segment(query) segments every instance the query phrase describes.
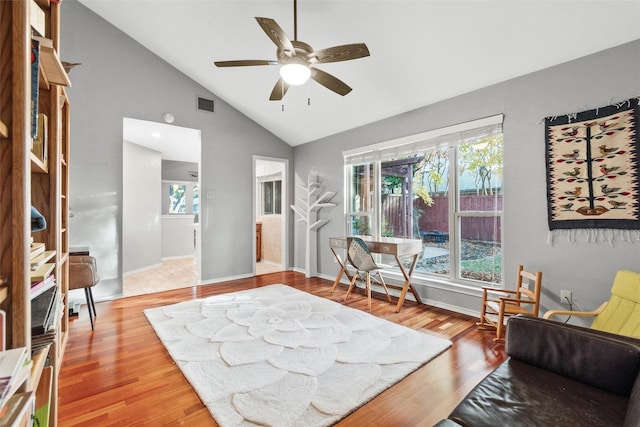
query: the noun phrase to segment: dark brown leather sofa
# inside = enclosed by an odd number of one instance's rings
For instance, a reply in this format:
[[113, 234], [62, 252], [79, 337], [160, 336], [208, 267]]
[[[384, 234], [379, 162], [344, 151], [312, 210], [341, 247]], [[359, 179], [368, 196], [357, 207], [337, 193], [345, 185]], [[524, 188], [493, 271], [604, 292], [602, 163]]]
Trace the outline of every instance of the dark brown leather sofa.
[[511, 426], [612, 426], [640, 427], [640, 339], [631, 338], [533, 317], [517, 316], [510, 319], [507, 326], [506, 349], [509, 358], [478, 384], [438, 427], [453, 426]]

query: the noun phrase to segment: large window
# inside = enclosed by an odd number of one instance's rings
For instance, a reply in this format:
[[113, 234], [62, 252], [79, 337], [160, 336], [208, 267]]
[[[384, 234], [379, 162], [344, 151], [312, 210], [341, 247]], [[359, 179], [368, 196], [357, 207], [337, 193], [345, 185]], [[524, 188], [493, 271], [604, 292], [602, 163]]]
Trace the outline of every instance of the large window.
[[424, 246], [413, 277], [429, 276], [462, 283], [497, 284], [502, 283], [502, 258], [501, 254], [502, 226], [502, 115], [384, 143], [345, 153], [347, 206], [347, 230], [349, 234], [421, 239]]

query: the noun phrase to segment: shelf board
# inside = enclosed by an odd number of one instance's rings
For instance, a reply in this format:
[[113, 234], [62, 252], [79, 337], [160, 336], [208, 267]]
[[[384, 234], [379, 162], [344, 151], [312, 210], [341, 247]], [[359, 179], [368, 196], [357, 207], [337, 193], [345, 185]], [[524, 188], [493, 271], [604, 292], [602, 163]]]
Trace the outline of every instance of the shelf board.
[[[58, 329], [59, 339], [59, 348], [58, 350], [60, 354], [64, 354], [65, 349], [68, 341], [68, 332], [64, 331], [60, 328]], [[59, 372], [62, 366], [63, 358], [59, 357], [57, 361], [57, 363], [55, 367], [56, 371]]]
[[53, 41], [50, 39], [39, 37], [34, 37], [32, 38], [40, 42], [40, 62], [44, 76], [44, 79], [47, 84], [55, 84], [57, 85], [71, 87], [71, 83], [65, 70], [59, 58], [57, 53], [53, 47]]
[[33, 364], [31, 370], [31, 384], [38, 384], [40, 380], [41, 375], [46, 362], [49, 351], [50, 345], [47, 345], [36, 352], [32, 357]]
[[43, 162], [32, 152], [30, 153], [31, 165], [31, 171], [37, 173], [41, 173], [45, 174], [48, 173], [48, 166]]
[[9, 133], [7, 125], [4, 122], [0, 121], [0, 135], [5, 138], [7, 138], [9, 137]]

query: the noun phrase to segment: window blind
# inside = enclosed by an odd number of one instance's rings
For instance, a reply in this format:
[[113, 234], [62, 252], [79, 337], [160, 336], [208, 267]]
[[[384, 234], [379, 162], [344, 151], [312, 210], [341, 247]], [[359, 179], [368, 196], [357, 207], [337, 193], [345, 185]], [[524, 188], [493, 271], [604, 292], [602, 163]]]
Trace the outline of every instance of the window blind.
[[363, 164], [379, 161], [385, 161], [397, 158], [407, 157], [426, 150], [435, 148], [461, 144], [473, 140], [487, 137], [502, 133], [503, 113], [485, 118], [446, 127], [428, 131], [421, 133], [378, 143], [343, 152], [344, 161], [346, 165]]

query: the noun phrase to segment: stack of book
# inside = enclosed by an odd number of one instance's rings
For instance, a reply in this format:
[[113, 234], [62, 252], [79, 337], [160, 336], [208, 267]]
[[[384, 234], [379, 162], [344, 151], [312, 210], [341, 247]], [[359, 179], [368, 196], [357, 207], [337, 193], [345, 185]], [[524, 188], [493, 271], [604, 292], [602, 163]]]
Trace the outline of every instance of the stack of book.
[[16, 348], [0, 352], [0, 423], [2, 420], [2, 416], [7, 410], [7, 402], [15, 393], [28, 377], [30, 373], [32, 362], [25, 346]]
[[55, 263], [49, 261], [55, 256], [56, 252], [52, 250], [50, 251], [45, 250], [45, 246], [44, 243], [32, 243], [31, 246], [30, 265], [31, 293], [31, 300], [56, 285], [55, 277], [52, 273], [55, 267]]
[[31, 343], [32, 351], [35, 352], [51, 343], [55, 340], [58, 322], [62, 316], [62, 302], [60, 293], [58, 287], [54, 286], [46, 290], [36, 297], [31, 300]]

